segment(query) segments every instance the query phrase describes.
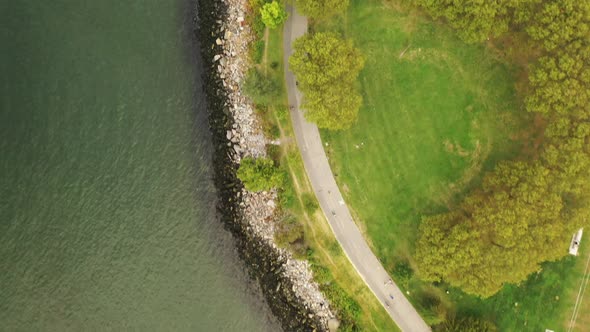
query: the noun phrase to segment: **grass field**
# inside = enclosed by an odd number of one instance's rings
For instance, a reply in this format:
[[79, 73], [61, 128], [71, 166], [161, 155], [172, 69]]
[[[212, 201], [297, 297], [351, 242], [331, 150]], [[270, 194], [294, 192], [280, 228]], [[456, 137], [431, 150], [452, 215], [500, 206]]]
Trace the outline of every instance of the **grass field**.
[[[322, 131], [333, 170], [343, 193], [373, 250], [392, 274], [397, 261], [407, 261], [411, 264], [420, 216], [446, 209], [480, 181], [484, 171], [490, 169], [500, 160], [513, 157], [522, 151], [530, 137], [531, 118], [527, 118], [515, 89], [515, 79], [522, 74], [519, 69], [499, 61], [491, 51], [480, 45], [467, 45], [460, 41], [451, 30], [391, 1], [353, 0], [347, 14], [326, 22], [317, 22], [313, 29], [338, 31], [353, 40], [366, 56], [366, 65], [360, 76], [360, 86], [364, 100], [357, 124], [350, 130], [343, 132]], [[578, 287], [581, 271], [580, 258], [568, 257], [561, 261], [545, 264], [542, 273], [533, 275], [519, 286], [508, 286], [492, 298], [481, 300], [445, 286], [425, 284], [414, 277], [401, 285], [411, 292], [409, 298], [431, 324], [440, 321], [441, 312], [476, 315], [492, 320], [498, 325], [499, 331], [543, 331], [546, 327], [560, 332], [568, 309], [573, 303], [571, 292]], [[427, 297], [434, 297], [445, 309], [428, 309]], [[582, 311], [580, 320], [589, 319]]]
[[379, 256], [383, 258], [386, 265], [393, 266], [395, 256], [412, 252], [415, 237], [415, 229], [421, 215], [442, 210], [467, 188], [477, 182], [483, 170], [490, 167], [498, 160], [513, 155], [520, 145], [510, 138], [518, 136], [517, 103], [510, 68], [493, 60], [483, 47], [465, 45], [450, 31], [410, 13], [401, 13], [381, 4], [381, 0], [352, 1], [347, 18], [319, 27], [343, 30], [364, 53], [367, 61], [360, 77], [364, 102], [357, 124], [350, 130], [342, 132], [323, 131], [322, 136], [328, 147], [333, 169], [348, 200], [358, 215]]
[[[288, 113], [279, 111], [287, 108], [286, 94], [283, 77], [282, 29], [268, 31], [265, 52], [258, 67], [266, 73], [269, 79], [279, 80], [280, 93], [274, 103], [264, 110], [260, 110], [260, 118], [269, 133], [279, 133], [280, 144], [279, 155], [280, 163], [289, 173], [288, 189], [294, 196], [290, 203], [285, 208], [303, 224], [305, 237], [305, 245], [310, 248], [308, 259], [316, 265], [329, 269], [334, 283], [343, 289], [360, 305], [361, 311], [357, 324], [360, 331], [399, 331], [397, 327], [354, 269], [342, 251], [321, 211], [317, 207], [318, 205], [303, 167], [303, 163], [300, 157]], [[310, 209], [306, 201], [311, 200], [316, 203], [311, 205], [316, 207]]]

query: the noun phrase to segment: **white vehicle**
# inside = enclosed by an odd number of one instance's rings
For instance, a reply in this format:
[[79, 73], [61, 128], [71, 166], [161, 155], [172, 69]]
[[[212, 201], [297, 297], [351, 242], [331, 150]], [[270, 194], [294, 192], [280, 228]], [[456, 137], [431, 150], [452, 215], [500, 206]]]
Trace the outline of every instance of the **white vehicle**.
[[573, 235], [571, 243], [569, 249], [569, 254], [576, 256], [578, 255], [578, 251], [581, 240], [583, 233], [583, 228], [581, 228]]

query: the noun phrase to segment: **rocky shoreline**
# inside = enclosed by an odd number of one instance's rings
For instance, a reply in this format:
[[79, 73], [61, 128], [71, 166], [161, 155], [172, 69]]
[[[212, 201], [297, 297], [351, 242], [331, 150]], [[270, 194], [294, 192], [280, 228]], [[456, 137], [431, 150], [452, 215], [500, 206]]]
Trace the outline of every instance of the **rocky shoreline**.
[[254, 113], [251, 102], [241, 92], [240, 84], [249, 68], [248, 45], [253, 39], [253, 33], [245, 21], [247, 0], [198, 0], [198, 36], [205, 68], [205, 84], [210, 126], [213, 136], [214, 152], [215, 184], [218, 190], [219, 199], [218, 208], [223, 222], [232, 231], [237, 243], [239, 254], [249, 268], [250, 275], [258, 281], [273, 313], [286, 331], [328, 331], [328, 324], [333, 328], [337, 325], [334, 312], [314, 281], [309, 264], [305, 261], [295, 260], [287, 250], [276, 247], [273, 236], [275, 225], [274, 214], [276, 198], [276, 191], [252, 193], [244, 189], [235, 174], [242, 156], [266, 156], [266, 144], [270, 142], [265, 138]]

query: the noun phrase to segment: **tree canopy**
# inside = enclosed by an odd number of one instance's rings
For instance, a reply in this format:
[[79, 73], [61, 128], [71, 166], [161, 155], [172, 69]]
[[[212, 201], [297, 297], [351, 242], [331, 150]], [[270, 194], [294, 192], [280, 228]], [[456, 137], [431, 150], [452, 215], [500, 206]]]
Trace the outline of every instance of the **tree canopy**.
[[264, 4], [260, 10], [261, 17], [264, 24], [270, 29], [274, 29], [281, 25], [287, 19], [288, 15], [281, 4], [276, 1], [272, 1], [272, 2]]
[[318, 127], [336, 130], [347, 129], [356, 121], [359, 109], [362, 103], [362, 98], [356, 88], [357, 80], [360, 71], [364, 65], [364, 59], [359, 50], [354, 47], [351, 40], [343, 40], [333, 33], [318, 33], [311, 35], [307, 35], [295, 41], [294, 46], [295, 51], [289, 60], [290, 67], [297, 77], [298, 85], [304, 96], [302, 107], [305, 111], [305, 115], [308, 120], [316, 123]]
[[525, 104], [527, 110], [542, 115], [547, 124], [543, 144], [533, 159], [500, 162], [493, 171], [486, 174], [481, 188], [474, 190], [448, 212], [424, 217], [420, 226], [416, 255], [419, 276], [427, 280], [438, 281], [443, 279], [469, 293], [485, 297], [495, 294], [504, 284], [521, 282], [530, 274], [539, 270], [543, 262], [556, 260], [567, 254], [567, 247], [574, 231], [590, 223], [586, 218], [590, 213], [590, 4], [586, 1], [564, 0], [541, 0], [473, 1], [468, 4], [449, 0], [418, 0], [435, 17], [443, 16], [468, 41], [482, 40], [488, 35], [498, 35], [509, 29], [527, 39], [525, 45], [540, 56], [529, 72], [529, 83]]
[[296, 0], [295, 3], [296, 8], [303, 14], [310, 17], [318, 19], [319, 18], [326, 18], [338, 13], [345, 11], [349, 4], [349, 0]]
[[247, 190], [256, 192], [268, 190], [274, 187], [279, 187], [283, 185], [284, 179], [284, 174], [276, 167], [271, 159], [246, 157], [242, 159], [240, 166], [237, 172], [237, 176], [242, 182]]

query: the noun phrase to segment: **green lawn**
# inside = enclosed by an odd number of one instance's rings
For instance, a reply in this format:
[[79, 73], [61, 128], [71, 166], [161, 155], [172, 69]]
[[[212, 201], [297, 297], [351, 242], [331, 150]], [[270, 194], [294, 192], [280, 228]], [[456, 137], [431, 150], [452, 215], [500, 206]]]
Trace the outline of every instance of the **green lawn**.
[[514, 154], [519, 144], [509, 138], [517, 133], [516, 124], [517, 104], [511, 72], [505, 65], [495, 61], [482, 47], [465, 45], [454, 36], [452, 32], [412, 14], [402, 13], [381, 5], [379, 0], [352, 1], [347, 18], [319, 28], [345, 27], [345, 32], [365, 54], [367, 64], [359, 77], [364, 101], [357, 124], [350, 130], [343, 132], [322, 132], [333, 167], [343, 191], [357, 214], [380, 257], [390, 266], [395, 256], [412, 251], [416, 227], [421, 215], [444, 209], [454, 198], [479, 179], [483, 169], [488, 168], [498, 160]]
[[[360, 76], [360, 86], [364, 100], [357, 124], [350, 130], [342, 132], [321, 131], [331, 163], [342, 191], [367, 239], [378, 256], [391, 273], [398, 260], [408, 260], [411, 264], [420, 216], [443, 210], [480, 182], [483, 172], [490, 169], [500, 160], [517, 156], [527, 138], [526, 123], [532, 123], [523, 110], [515, 89], [517, 69], [496, 59], [491, 51], [480, 45], [467, 45], [460, 41], [451, 30], [412, 11], [407, 11], [391, 5], [392, 1], [352, 0], [347, 15], [325, 22], [316, 22], [315, 30], [336, 30], [351, 38], [366, 56], [366, 65]], [[569, 257], [559, 262], [545, 264], [542, 273], [533, 275], [519, 287], [509, 286], [493, 297], [484, 301], [442, 285], [427, 285], [414, 278], [405, 286], [411, 293], [410, 298], [430, 323], [438, 320], [426, 308], [423, 293], [434, 294], [449, 312], [468, 313], [494, 320], [500, 331], [542, 331], [546, 328], [561, 330], [571, 291], [576, 286], [579, 266], [575, 258]]]

